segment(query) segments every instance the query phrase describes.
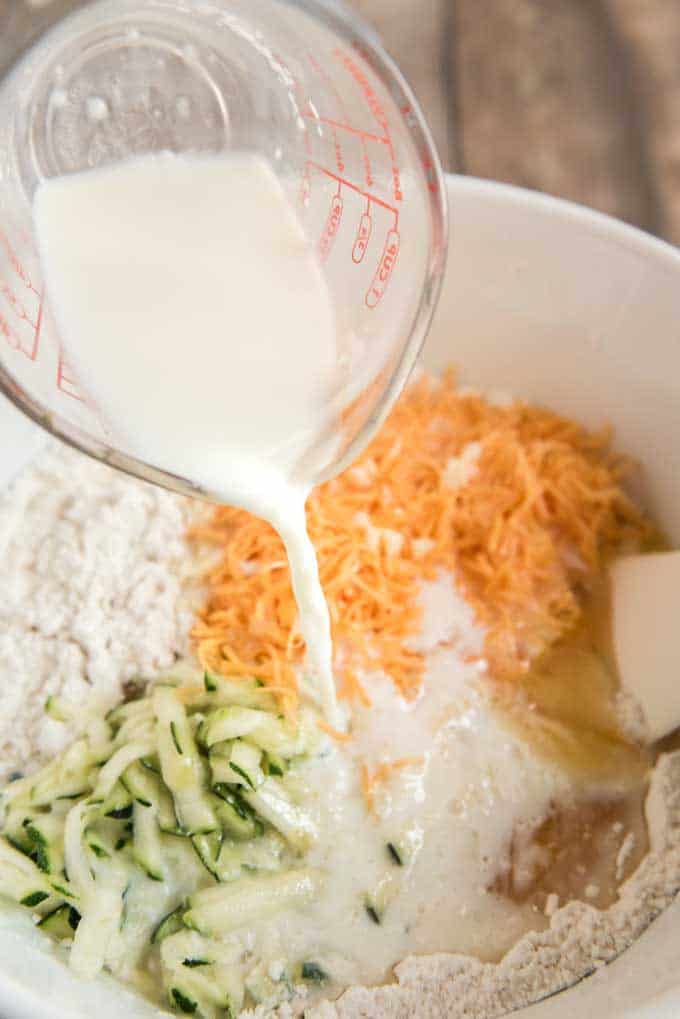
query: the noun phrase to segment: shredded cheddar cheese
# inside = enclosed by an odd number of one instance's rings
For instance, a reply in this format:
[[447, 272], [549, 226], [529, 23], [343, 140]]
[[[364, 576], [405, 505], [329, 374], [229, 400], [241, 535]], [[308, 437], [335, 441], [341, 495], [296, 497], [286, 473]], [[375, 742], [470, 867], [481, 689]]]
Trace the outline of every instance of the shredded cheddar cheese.
[[346, 743], [351, 741], [352, 737], [349, 733], [339, 731], [335, 729], [322, 719], [317, 719], [317, 727], [339, 743]]
[[[340, 696], [370, 706], [370, 694], [356, 674], [385, 671], [407, 699], [417, 695], [423, 674], [423, 657], [408, 648], [408, 639], [420, 630], [419, 586], [442, 570], [452, 571], [459, 588], [486, 629], [485, 656], [489, 674], [503, 680], [517, 675], [580, 619], [582, 595], [588, 590], [606, 555], [620, 547], [637, 547], [652, 535], [651, 528], [620, 487], [631, 464], [611, 452], [609, 432], [592, 433], [553, 412], [519, 402], [499, 407], [472, 392], [457, 391], [452, 373], [440, 380], [424, 377], [404, 394], [383, 428], [353, 468], [314, 491], [307, 506], [308, 527], [319, 558], [320, 573], [331, 616]], [[298, 703], [297, 669], [304, 655], [283, 544], [270, 526], [241, 510], [218, 508], [192, 532], [193, 541], [219, 552], [218, 562], [206, 573], [207, 596], [192, 634], [201, 664], [221, 674], [255, 676], [279, 696], [283, 711], [293, 717]]]

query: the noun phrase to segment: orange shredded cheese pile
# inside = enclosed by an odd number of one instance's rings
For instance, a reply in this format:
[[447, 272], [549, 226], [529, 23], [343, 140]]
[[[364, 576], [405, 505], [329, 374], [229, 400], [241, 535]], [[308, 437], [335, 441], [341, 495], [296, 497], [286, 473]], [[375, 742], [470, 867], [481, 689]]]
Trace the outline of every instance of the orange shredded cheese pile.
[[[341, 696], [370, 706], [370, 672], [384, 670], [407, 699], [417, 695], [423, 675], [423, 657], [407, 646], [420, 627], [419, 587], [442, 570], [449, 570], [486, 631], [484, 655], [491, 675], [503, 679], [515, 677], [580, 618], [583, 595], [601, 568], [604, 556], [621, 547], [637, 547], [651, 535], [651, 528], [620, 487], [631, 464], [611, 453], [609, 432], [594, 434], [550, 411], [518, 402], [500, 407], [471, 392], [458, 391], [452, 373], [439, 380], [424, 377], [403, 395], [383, 428], [354, 466], [315, 491], [308, 502], [308, 527], [318, 555], [321, 579], [332, 619], [336, 672]], [[218, 562], [206, 573], [207, 596], [192, 634], [202, 665], [224, 675], [254, 675], [279, 696], [284, 712], [294, 716], [298, 699], [296, 671], [304, 652], [283, 544], [269, 525], [241, 510], [220, 507], [191, 532], [195, 543], [218, 550]]]

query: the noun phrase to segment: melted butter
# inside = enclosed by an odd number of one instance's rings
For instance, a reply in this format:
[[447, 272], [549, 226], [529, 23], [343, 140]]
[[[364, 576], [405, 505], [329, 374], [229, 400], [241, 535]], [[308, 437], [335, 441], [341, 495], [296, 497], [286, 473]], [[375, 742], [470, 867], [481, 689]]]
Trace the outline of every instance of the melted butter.
[[517, 902], [543, 910], [552, 895], [561, 904], [576, 898], [603, 909], [615, 902], [621, 884], [633, 871], [649, 848], [644, 809], [648, 776], [656, 756], [654, 751], [631, 741], [621, 729], [615, 702], [620, 688], [612, 649], [610, 599], [607, 585], [602, 583], [589, 597], [581, 624], [543, 656], [529, 673], [514, 682], [494, 685], [492, 700], [511, 731], [529, 746], [533, 753], [564, 771], [571, 778], [572, 797], [553, 804], [549, 814], [530, 829], [516, 828], [512, 841], [509, 863], [492, 885], [493, 890]]
[[543, 913], [551, 896], [557, 896], [556, 904], [562, 905], [571, 900], [577, 899], [602, 909], [608, 908], [617, 898], [620, 886], [634, 871], [648, 850], [649, 844], [644, 812], [644, 794], [642, 789], [619, 799], [584, 802], [571, 806], [556, 806], [548, 817], [528, 833], [516, 830], [513, 837], [508, 864], [491, 886], [494, 892], [522, 905], [531, 905]]
[[546, 653], [527, 674], [512, 682], [494, 685], [492, 693], [494, 702], [509, 726], [541, 756], [565, 769], [576, 783], [589, 793], [598, 785], [607, 796], [637, 791], [643, 785], [653, 762], [653, 755], [645, 748], [632, 742], [621, 729], [616, 710], [616, 697], [620, 688], [611, 647], [609, 591], [603, 583], [590, 597], [580, 625]]

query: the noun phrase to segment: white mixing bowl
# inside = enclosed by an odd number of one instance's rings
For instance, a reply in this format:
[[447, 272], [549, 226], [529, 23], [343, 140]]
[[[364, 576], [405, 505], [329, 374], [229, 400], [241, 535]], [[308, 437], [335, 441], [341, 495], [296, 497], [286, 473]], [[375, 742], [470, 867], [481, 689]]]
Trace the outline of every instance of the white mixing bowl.
[[[465, 383], [527, 396], [593, 425], [614, 423], [621, 447], [645, 463], [644, 500], [676, 545], [680, 546], [680, 253], [644, 234], [582, 208], [501, 185], [454, 177], [448, 179], [452, 214], [452, 246], [446, 285], [424, 360], [433, 369], [455, 362]], [[550, 999], [514, 1014], [525, 1019], [675, 1019], [680, 1013], [680, 902], [673, 904], [629, 951], [592, 977]], [[0, 915], [0, 1016], [4, 1019], [84, 1019], [96, 1013], [99, 1019], [124, 1015], [135, 1019], [159, 1014], [109, 980], [83, 986], [43, 951], [30, 925]], [[16, 450], [0, 447], [0, 479]]]

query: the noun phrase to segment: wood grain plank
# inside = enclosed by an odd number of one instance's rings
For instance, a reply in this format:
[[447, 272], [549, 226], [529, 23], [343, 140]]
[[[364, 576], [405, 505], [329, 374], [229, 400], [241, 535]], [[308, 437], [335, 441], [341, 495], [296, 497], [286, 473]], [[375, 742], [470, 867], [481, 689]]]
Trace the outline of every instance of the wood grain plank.
[[0, 0], [0, 73], [48, 26], [78, 5], [83, 0], [54, 0], [46, 6], [37, 7], [30, 5], [22, 0]]
[[0, 0], [0, 70], [9, 62], [14, 44], [14, 40], [18, 34], [17, 23], [17, 17], [20, 13], [19, 5], [13, 0]]
[[652, 230], [662, 229], [662, 217], [644, 152], [633, 73], [600, 0], [486, 0], [482, 8], [477, 0], [455, 0], [456, 31], [452, 57], [458, 68], [460, 99], [460, 132], [465, 172], [511, 182], [573, 199]]
[[423, 108], [433, 133], [443, 162], [447, 168], [451, 167], [453, 156], [449, 109], [444, 62], [448, 57], [446, 42], [447, 16], [452, 0], [350, 0], [349, 4], [378, 31], [387, 50], [395, 60], [413, 88]]
[[643, 112], [643, 124], [649, 167], [664, 210], [664, 220], [660, 230], [666, 238], [680, 244], [680, 4], [673, 0], [605, 0], [611, 17], [627, 45], [634, 71], [637, 96]]

